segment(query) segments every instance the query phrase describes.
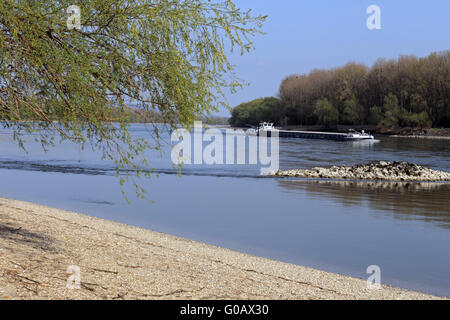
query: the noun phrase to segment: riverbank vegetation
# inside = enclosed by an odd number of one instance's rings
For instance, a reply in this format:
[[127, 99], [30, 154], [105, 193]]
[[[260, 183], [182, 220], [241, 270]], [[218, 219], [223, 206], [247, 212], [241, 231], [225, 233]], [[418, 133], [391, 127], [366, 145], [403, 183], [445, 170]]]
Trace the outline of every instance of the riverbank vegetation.
[[[194, 120], [210, 115], [228, 103], [224, 92], [242, 87], [245, 83], [237, 77], [229, 57], [233, 49], [245, 53], [251, 51], [253, 37], [260, 33], [266, 17], [239, 9], [232, 1], [183, 0], [125, 1], [115, 0], [79, 1], [75, 7], [71, 1], [26, 1], [4, 0], [0, 2], [0, 117], [2, 124], [14, 129], [14, 137], [22, 147], [21, 132], [37, 132], [37, 137], [45, 148], [54, 144], [54, 138], [47, 133], [55, 132], [64, 139], [101, 151], [104, 157], [113, 160], [117, 166], [117, 172], [130, 177], [140, 196], [144, 193], [134, 178], [134, 174], [150, 176], [144, 150], [159, 147], [159, 133], [156, 125], [153, 130], [155, 140], [132, 137], [127, 129], [129, 123], [148, 117], [147, 122], [165, 122], [173, 128], [179, 126], [190, 127]], [[73, 19], [79, 20], [75, 28]]]
[[271, 121], [278, 125], [287, 126], [321, 125], [330, 129], [338, 124], [355, 125], [374, 125], [384, 128], [412, 127], [416, 128], [443, 127], [450, 127], [450, 51], [432, 53], [428, 57], [402, 56], [394, 60], [380, 59], [370, 68], [365, 65], [352, 62], [338, 68], [325, 70], [314, 69], [308, 74], [287, 76], [282, 82], [279, 91], [279, 98], [265, 98], [242, 104], [232, 110], [231, 126], [256, 125], [261, 121]]

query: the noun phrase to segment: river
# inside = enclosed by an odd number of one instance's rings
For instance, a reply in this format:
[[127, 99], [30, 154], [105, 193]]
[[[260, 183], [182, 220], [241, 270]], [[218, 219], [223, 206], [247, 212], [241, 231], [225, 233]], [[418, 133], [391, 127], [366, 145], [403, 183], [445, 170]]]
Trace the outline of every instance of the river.
[[[1, 129], [0, 134], [0, 196], [52, 206], [192, 239], [260, 256], [366, 279], [368, 266], [375, 265], [380, 266], [382, 283], [439, 295], [450, 296], [450, 183], [411, 183], [316, 180], [267, 177], [261, 176], [259, 167], [254, 165], [186, 165], [179, 176], [170, 159], [171, 146], [165, 146], [165, 154], [154, 150], [147, 154], [150, 164], [158, 175], [142, 182], [148, 192], [148, 200], [135, 199], [131, 186], [125, 186], [131, 204], [124, 200], [112, 163], [101, 159], [100, 153], [65, 142], [58, 144], [45, 153], [38, 143], [33, 142], [32, 135], [25, 137], [27, 153], [18, 148], [9, 129]], [[372, 143], [361, 143], [298, 139], [280, 139], [279, 156], [281, 169], [298, 168], [311, 168], [316, 166], [349, 165], [379, 160], [407, 161], [450, 172], [450, 141], [383, 137]], [[132, 135], [144, 137], [148, 134], [144, 125], [131, 125]]]

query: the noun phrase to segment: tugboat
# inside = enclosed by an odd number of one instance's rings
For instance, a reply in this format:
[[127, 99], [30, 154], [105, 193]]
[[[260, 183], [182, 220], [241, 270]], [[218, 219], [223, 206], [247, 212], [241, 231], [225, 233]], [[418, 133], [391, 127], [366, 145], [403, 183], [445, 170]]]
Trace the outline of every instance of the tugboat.
[[[251, 135], [259, 135], [261, 131], [270, 132], [274, 131], [278, 131], [279, 130], [275, 128], [273, 123], [267, 122], [261, 122], [258, 127], [249, 129], [246, 132], [246, 134]], [[269, 137], [270, 135], [271, 134], [266, 135]]]
[[276, 131], [278, 130], [274, 127], [273, 123], [265, 122], [261, 122], [257, 130], [259, 131], [263, 130], [266, 131]]
[[360, 132], [355, 131], [354, 129], [350, 129], [349, 132], [345, 138], [347, 140], [373, 140], [375, 136], [365, 133], [364, 129]]

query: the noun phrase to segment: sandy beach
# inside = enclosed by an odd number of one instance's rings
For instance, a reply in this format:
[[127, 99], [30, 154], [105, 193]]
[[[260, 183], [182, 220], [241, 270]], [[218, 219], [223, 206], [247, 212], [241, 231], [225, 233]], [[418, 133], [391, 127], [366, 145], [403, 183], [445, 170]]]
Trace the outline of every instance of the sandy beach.
[[[66, 211], [14, 200], [0, 198], [0, 299], [347, 299], [439, 299], [433, 296], [397, 288], [385, 286], [378, 290], [368, 289], [366, 281], [253, 256], [189, 240]], [[79, 289], [67, 288], [67, 281], [70, 275], [67, 271], [70, 266], [80, 267], [81, 284]]]

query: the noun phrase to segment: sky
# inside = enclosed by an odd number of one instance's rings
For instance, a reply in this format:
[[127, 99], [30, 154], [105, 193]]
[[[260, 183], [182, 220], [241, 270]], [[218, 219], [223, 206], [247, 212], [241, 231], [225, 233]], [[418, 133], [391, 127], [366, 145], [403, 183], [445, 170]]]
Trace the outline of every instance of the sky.
[[[234, 0], [235, 4], [242, 9], [251, 9], [256, 14], [269, 15], [263, 29], [265, 35], [258, 35], [254, 40], [255, 49], [250, 53], [243, 56], [234, 53], [230, 59], [236, 67], [236, 74], [251, 84], [235, 94], [229, 94], [227, 97], [232, 107], [257, 98], [277, 95], [282, 79], [289, 75], [307, 73], [314, 69], [332, 68], [342, 66], [351, 61], [362, 63], [370, 66], [379, 58], [396, 58], [400, 55], [408, 55], [413, 54], [419, 57], [426, 56], [435, 51], [450, 50], [450, 0], [279, 0]], [[381, 29], [369, 30], [366, 23], [370, 15], [366, 12], [369, 5], [377, 5], [381, 11]], [[230, 116], [229, 110], [223, 109], [216, 115]]]

